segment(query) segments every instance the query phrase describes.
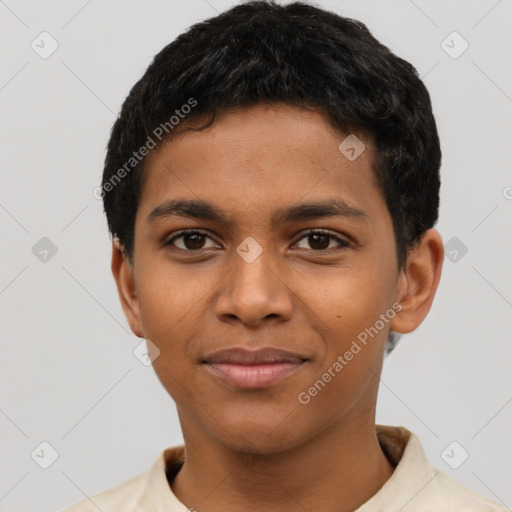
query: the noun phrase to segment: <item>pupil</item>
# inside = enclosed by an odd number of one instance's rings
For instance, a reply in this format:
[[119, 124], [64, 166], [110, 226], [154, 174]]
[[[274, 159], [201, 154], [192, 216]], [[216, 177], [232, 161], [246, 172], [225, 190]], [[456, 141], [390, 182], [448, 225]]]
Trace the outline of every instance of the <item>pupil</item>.
[[[321, 249], [325, 249], [329, 244], [329, 239], [328, 241], [329, 236], [324, 234], [311, 234], [310, 237], [310, 245], [314, 248]], [[317, 243], [319, 238], [320, 239], [324, 241], [326, 243], [319, 243], [320, 247], [315, 247], [315, 243]], [[313, 243], [311, 243], [312, 241], [313, 239]]]
[[190, 249], [200, 249], [204, 243], [204, 239], [202, 244], [198, 241], [203, 238], [203, 235], [195, 233], [196, 234], [185, 234], [184, 237], [184, 242], [187, 248]]

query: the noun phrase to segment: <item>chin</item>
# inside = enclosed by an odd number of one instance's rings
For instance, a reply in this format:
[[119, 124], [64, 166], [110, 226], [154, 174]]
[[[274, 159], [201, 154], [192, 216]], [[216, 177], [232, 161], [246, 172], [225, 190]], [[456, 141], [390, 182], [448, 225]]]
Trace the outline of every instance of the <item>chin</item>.
[[233, 415], [229, 410], [210, 426], [214, 431], [214, 435], [223, 444], [233, 450], [245, 453], [269, 455], [289, 450], [307, 441], [309, 430], [314, 431], [313, 425], [310, 430], [299, 421], [285, 408], [281, 408], [280, 413], [276, 412], [260, 411], [250, 414], [246, 412]]

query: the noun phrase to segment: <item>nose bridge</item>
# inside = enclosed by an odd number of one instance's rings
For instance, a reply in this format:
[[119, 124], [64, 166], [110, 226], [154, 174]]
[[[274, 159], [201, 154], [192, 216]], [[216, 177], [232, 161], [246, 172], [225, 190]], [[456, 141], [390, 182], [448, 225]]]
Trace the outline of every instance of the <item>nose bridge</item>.
[[268, 247], [264, 249], [258, 242], [249, 240], [242, 243], [236, 250], [237, 255], [233, 256], [234, 264], [234, 277], [233, 281], [237, 286], [239, 292], [250, 292], [251, 289], [260, 293], [269, 294], [271, 291], [271, 283], [275, 278], [275, 271], [272, 267], [274, 266], [272, 261], [271, 252]]
[[247, 237], [237, 248], [232, 255], [230, 263], [232, 269], [226, 278], [216, 305], [216, 312], [218, 316], [229, 317], [236, 317], [245, 323], [255, 325], [271, 315], [276, 316], [289, 317], [291, 310], [291, 301], [288, 290], [280, 278], [272, 250], [251, 237]]

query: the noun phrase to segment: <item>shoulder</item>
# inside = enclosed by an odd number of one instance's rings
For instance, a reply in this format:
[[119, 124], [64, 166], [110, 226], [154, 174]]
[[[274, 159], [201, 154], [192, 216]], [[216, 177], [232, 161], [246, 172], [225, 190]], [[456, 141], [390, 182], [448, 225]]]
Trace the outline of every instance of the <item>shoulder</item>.
[[[445, 473], [435, 469], [436, 474], [432, 481], [432, 485], [425, 488], [426, 493], [431, 495], [433, 502], [442, 504], [443, 510], [450, 511], [457, 510], [457, 512], [509, 512], [506, 507], [470, 489]], [[430, 501], [427, 498], [426, 503]]]
[[377, 425], [377, 433], [379, 442], [383, 451], [391, 462], [395, 465], [394, 473], [374, 497], [361, 507], [357, 512], [391, 511], [418, 512], [507, 512], [507, 508], [488, 498], [472, 490], [432, 465], [426, 456], [420, 441], [416, 435], [403, 427], [397, 427]]
[[168, 478], [176, 474], [183, 464], [185, 455], [185, 448], [183, 444], [162, 450], [150, 470], [140, 474], [110, 489], [86, 498], [63, 510], [62, 512], [141, 512], [149, 510], [182, 510], [182, 505], [173, 493], [169, 484]]
[[128, 512], [136, 512], [136, 509], [129, 507], [135, 507], [138, 503], [140, 498], [147, 486], [149, 474], [149, 471], [138, 475], [124, 482], [119, 485], [84, 499], [65, 509], [61, 512], [98, 512], [99, 509], [103, 512], [112, 512], [122, 510]]

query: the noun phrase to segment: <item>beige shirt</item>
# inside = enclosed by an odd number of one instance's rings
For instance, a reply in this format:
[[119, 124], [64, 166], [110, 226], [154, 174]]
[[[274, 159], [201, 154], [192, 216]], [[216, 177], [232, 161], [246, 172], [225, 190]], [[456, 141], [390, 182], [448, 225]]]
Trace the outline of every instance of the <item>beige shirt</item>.
[[[383, 451], [396, 469], [391, 477], [371, 499], [358, 508], [356, 512], [507, 512], [506, 508], [474, 492], [432, 466], [428, 461], [418, 438], [406, 428], [376, 425], [376, 429], [379, 442]], [[184, 461], [184, 445], [167, 448], [159, 456], [150, 471], [139, 475], [114, 488], [95, 495], [72, 506], [62, 512], [152, 512], [186, 512], [190, 509], [179, 501], [172, 491], [168, 481], [174, 478]]]

